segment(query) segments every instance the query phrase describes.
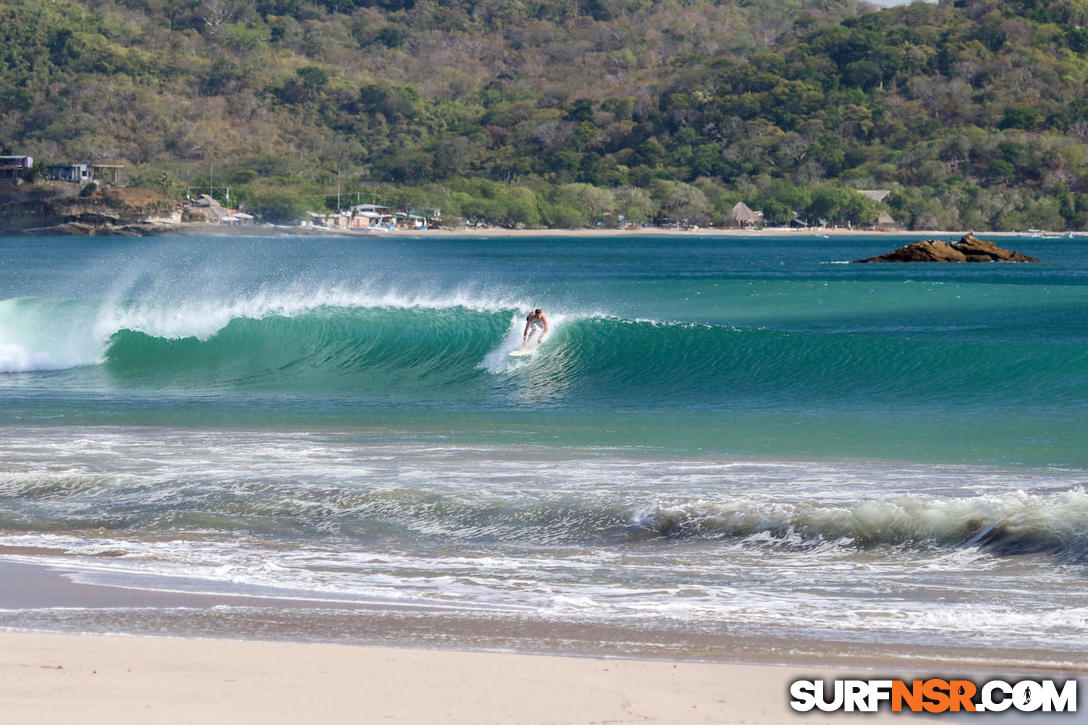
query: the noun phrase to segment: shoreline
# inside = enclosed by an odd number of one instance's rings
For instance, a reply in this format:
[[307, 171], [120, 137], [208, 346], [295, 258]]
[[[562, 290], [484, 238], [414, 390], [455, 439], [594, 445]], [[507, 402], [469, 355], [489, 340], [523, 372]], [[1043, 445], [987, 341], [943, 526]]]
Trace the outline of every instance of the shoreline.
[[[0, 548], [0, 631], [127, 637], [159, 637], [206, 641], [240, 641], [467, 652], [505, 652], [518, 655], [738, 666], [963, 672], [992, 671], [1088, 675], [1088, 662], [1074, 651], [1001, 648], [979, 646], [857, 642], [835, 637], [800, 639], [769, 631], [736, 631], [727, 625], [705, 628], [671, 625], [655, 627], [620, 621], [546, 619], [516, 612], [478, 610], [454, 603], [355, 599], [313, 591], [234, 587], [180, 576], [126, 574], [118, 581], [94, 581], [109, 565], [85, 560], [64, 562], [64, 551], [10, 546]], [[100, 555], [107, 562], [115, 553], [107, 550]]]
[[[1026, 232], [995, 232], [970, 230], [950, 231], [931, 230], [915, 231], [904, 230], [890, 231], [832, 228], [824, 229], [803, 229], [799, 230], [783, 228], [733, 229], [708, 227], [692, 229], [645, 228], [625, 229], [550, 229], [532, 230], [526, 229], [510, 230], [494, 228], [476, 230], [472, 229], [402, 230], [390, 233], [346, 232], [353, 236], [383, 234], [425, 236], [431, 234], [458, 237], [482, 236], [511, 237], [565, 237], [574, 236], [609, 237], [649, 236], [760, 238], [764, 237], [785, 238], [837, 237], [922, 238], [959, 238], [969, 233], [984, 236], [1038, 238], [1043, 239], [1069, 239], [1070, 232], [1059, 233], [1055, 236], [1035, 236]], [[1075, 236], [1088, 236], [1088, 232], [1072, 232]]]
[[225, 226], [195, 221], [168, 225], [143, 225], [140, 234], [130, 229], [102, 229], [89, 234], [72, 234], [59, 227], [46, 227], [20, 231], [0, 230], [0, 237], [41, 237], [58, 236], [89, 237], [179, 237], [199, 235], [223, 237], [298, 236], [330, 236], [352, 238], [424, 238], [429, 237], [452, 238], [556, 238], [583, 237], [598, 238], [671, 237], [772, 238], [854, 238], [867, 237], [890, 238], [947, 239], [957, 240], [968, 232], [983, 237], [1043, 239], [1053, 241], [1088, 237], [1088, 231], [1053, 232], [952, 230], [893, 231], [835, 228], [802, 229], [780, 228], [741, 229], [710, 227], [684, 229], [649, 227], [618, 229], [591, 228], [581, 229], [508, 229], [493, 227], [469, 228], [440, 228], [409, 230], [371, 231], [276, 225]]
[[[821, 229], [791, 229], [785, 228], [731, 229], [710, 227], [690, 229], [649, 228], [611, 229], [507, 229], [491, 227], [481, 228], [439, 228], [435, 229], [380, 231], [357, 231], [307, 227], [258, 226], [225, 228], [207, 224], [196, 224], [183, 228], [166, 230], [161, 236], [184, 236], [197, 233], [221, 236], [275, 236], [279, 235], [332, 236], [352, 238], [425, 238], [430, 237], [453, 238], [560, 238], [583, 237], [597, 238], [666, 237], [777, 238], [843, 238], [877, 237], [882, 238], [950, 238], [957, 240], [967, 233], [1006, 238], [1070, 239], [1068, 231], [1054, 236], [1035, 236], [1026, 232], [997, 232], [966, 230], [956, 231], [925, 230], [921, 231], [887, 231], [833, 228]], [[1088, 232], [1073, 232], [1071, 234], [1088, 236]]]

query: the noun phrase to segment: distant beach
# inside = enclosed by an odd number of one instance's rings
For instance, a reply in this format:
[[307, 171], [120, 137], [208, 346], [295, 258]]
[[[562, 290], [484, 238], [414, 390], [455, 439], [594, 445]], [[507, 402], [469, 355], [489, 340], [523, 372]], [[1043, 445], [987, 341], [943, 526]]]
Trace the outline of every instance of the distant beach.
[[[172, 228], [169, 233], [178, 235], [209, 234], [219, 236], [294, 233], [356, 237], [409, 236], [508, 237], [530, 238], [571, 237], [601, 238], [635, 236], [713, 236], [747, 238], [774, 237], [828, 237], [864, 237], [957, 239], [971, 230], [957, 231], [881, 231], [839, 228], [800, 229], [780, 228], [740, 229], [735, 228], [703, 227], [682, 229], [662, 227], [637, 227], [617, 229], [601, 228], [569, 229], [507, 229], [499, 227], [445, 227], [411, 230], [377, 231], [339, 230], [320, 227], [303, 227], [258, 225], [246, 227], [230, 227], [214, 225], [185, 223]], [[1018, 237], [1031, 236], [1023, 232], [973, 232], [981, 237]], [[1070, 232], [1063, 232], [1056, 238], [1070, 238]], [[1074, 232], [1073, 235], [1088, 235], [1088, 232]]]

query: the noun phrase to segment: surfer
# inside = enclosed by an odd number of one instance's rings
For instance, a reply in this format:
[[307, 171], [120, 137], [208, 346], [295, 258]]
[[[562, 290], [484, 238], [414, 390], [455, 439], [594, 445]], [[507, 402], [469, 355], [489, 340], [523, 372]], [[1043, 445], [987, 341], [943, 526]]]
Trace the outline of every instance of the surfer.
[[537, 308], [526, 317], [526, 324], [523, 333], [523, 341], [522, 346], [524, 347], [539, 330], [540, 334], [537, 340], [538, 344], [542, 343], [544, 336], [548, 331], [548, 323], [546, 318], [541, 309]]

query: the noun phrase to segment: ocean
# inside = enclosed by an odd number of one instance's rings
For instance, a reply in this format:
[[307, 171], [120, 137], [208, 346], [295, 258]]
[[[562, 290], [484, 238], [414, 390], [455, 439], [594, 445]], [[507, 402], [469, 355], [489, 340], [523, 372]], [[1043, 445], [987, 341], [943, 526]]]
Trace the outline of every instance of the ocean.
[[[310, 638], [314, 640], [594, 651], [594, 638], [612, 641], [611, 651], [717, 657], [704, 643], [729, 640], [728, 650], [788, 660], [791, 652], [938, 650], [1026, 664], [1083, 665], [1088, 630], [1088, 238], [1001, 238], [999, 244], [1043, 259], [1039, 264], [849, 265], [902, 245], [908, 236], [753, 236], [432, 237], [396, 234], [353, 237], [0, 238], [0, 553], [8, 563], [43, 566], [73, 584], [178, 595], [177, 605], [0, 604], [0, 628]], [[535, 356], [513, 358], [528, 311], [541, 306], [552, 329]], [[246, 597], [197, 612], [191, 597]], [[356, 623], [383, 616], [381, 628]]]

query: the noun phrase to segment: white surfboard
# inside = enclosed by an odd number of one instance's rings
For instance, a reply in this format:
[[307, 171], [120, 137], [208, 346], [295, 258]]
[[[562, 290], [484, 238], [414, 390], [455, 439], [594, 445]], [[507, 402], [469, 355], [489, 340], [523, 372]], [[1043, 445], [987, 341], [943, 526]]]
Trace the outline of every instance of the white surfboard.
[[510, 357], [519, 357], [532, 355], [536, 353], [538, 346], [534, 344], [530, 347], [517, 348], [509, 352]]

